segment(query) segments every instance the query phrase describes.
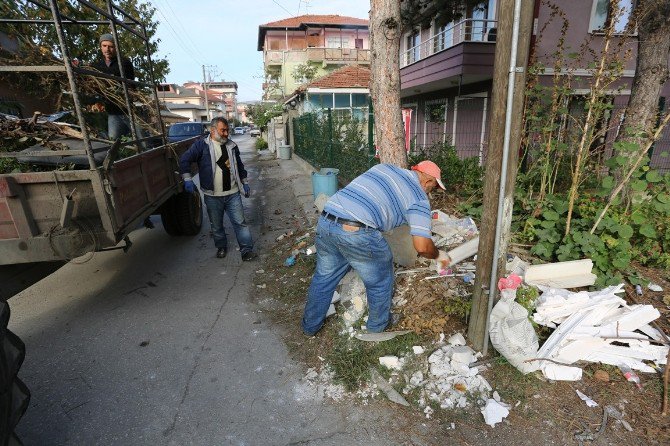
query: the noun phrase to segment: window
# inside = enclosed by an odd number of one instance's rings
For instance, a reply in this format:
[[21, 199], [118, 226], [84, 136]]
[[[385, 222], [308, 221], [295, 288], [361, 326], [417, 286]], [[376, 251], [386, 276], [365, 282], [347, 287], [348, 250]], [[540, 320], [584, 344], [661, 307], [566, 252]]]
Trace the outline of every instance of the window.
[[615, 33], [624, 33], [628, 25], [633, 10], [635, 6], [635, 0], [594, 0], [591, 17], [590, 31], [600, 31], [604, 30], [608, 27], [612, 20], [614, 20], [614, 29]]
[[337, 93], [334, 95], [335, 99], [335, 108], [347, 108], [351, 107], [350, 100], [350, 95], [349, 93], [345, 94], [337, 94]]
[[414, 30], [408, 35], [406, 40], [407, 58], [407, 64], [414, 63], [420, 59], [420, 34], [418, 30]]
[[352, 97], [352, 107], [367, 107], [368, 105], [368, 97], [370, 97], [366, 94], [357, 94], [355, 93], [351, 95]]
[[353, 41], [355, 41], [355, 48], [358, 49], [363, 49], [363, 39], [357, 38]]
[[324, 94], [316, 93], [310, 93], [308, 97], [308, 101], [312, 108], [316, 109], [329, 108], [333, 107], [333, 93], [322, 93]]
[[433, 42], [433, 52], [435, 53], [443, 50], [452, 46], [453, 44], [453, 22], [439, 26], [435, 23], [435, 32]]
[[443, 100], [428, 101], [425, 106], [425, 115], [424, 117], [426, 122], [440, 123], [445, 122], [446, 116], [446, 102]]
[[333, 36], [332, 37], [328, 37], [326, 40], [326, 47], [329, 48], [347, 48], [348, 46], [349, 39], [347, 37]]

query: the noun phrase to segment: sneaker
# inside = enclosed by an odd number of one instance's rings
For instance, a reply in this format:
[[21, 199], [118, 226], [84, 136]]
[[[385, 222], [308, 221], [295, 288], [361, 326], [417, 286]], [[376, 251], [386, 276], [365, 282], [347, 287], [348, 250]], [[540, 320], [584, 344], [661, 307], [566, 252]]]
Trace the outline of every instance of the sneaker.
[[227, 252], [225, 248], [218, 248], [217, 250], [216, 257], [219, 258], [225, 258], [227, 254]]
[[254, 259], [257, 258], [258, 255], [255, 253], [251, 251], [249, 251], [241, 255], [243, 261], [249, 261]]

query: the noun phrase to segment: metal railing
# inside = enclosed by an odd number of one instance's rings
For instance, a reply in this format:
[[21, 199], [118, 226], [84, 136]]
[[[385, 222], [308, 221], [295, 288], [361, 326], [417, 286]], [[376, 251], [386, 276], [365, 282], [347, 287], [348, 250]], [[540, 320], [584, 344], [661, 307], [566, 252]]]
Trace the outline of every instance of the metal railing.
[[264, 59], [266, 64], [282, 64], [287, 61], [299, 62], [308, 61], [343, 61], [370, 62], [370, 49], [345, 48], [307, 47], [309, 48], [266, 50], [264, 53]]
[[428, 39], [410, 48], [401, 54], [400, 63], [401, 68], [414, 63], [464, 42], [495, 42], [497, 27], [497, 21], [493, 20], [471, 19], [465, 19], [443, 29]]

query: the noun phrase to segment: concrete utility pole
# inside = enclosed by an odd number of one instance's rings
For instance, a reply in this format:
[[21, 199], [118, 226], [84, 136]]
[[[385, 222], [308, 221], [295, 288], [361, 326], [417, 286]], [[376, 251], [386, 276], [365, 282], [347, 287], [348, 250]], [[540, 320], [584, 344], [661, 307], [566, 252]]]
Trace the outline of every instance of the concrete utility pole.
[[[477, 273], [474, 286], [472, 307], [468, 331], [468, 336], [475, 349], [486, 352], [488, 345], [488, 316], [497, 291], [496, 285], [499, 271], [503, 268], [510, 236], [510, 229], [513, 207], [513, 199], [522, 130], [522, 118], [527, 65], [532, 31], [535, 0], [500, 0], [492, 93], [491, 125], [487, 152], [480, 240], [476, 266]], [[520, 2], [519, 7], [517, 45], [514, 49], [513, 35], [516, 2]], [[503, 151], [507, 137], [509, 151], [506, 159]], [[509, 83], [512, 72], [514, 72], [514, 82], [510, 92]], [[515, 64], [511, 63], [512, 53], [516, 49]], [[503, 189], [500, 181], [506, 175]], [[500, 200], [501, 188], [504, 200]], [[510, 100], [512, 109], [507, 109]]]
[[207, 80], [205, 72], [205, 65], [202, 65], [203, 75], [203, 85], [205, 96], [205, 101], [207, 120], [211, 121], [209, 105], [207, 90]]

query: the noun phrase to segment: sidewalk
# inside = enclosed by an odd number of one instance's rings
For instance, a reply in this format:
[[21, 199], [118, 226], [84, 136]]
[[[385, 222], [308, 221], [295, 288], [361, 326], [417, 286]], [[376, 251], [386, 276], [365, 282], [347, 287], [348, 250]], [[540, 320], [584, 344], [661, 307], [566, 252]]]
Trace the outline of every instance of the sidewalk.
[[[291, 187], [298, 202], [302, 208], [307, 219], [310, 225], [314, 225], [318, 218], [318, 212], [314, 202], [311, 174], [317, 170], [306, 161], [293, 153], [291, 160], [277, 159], [278, 164], [287, 177], [291, 182]], [[264, 150], [258, 153], [264, 159], [271, 159], [277, 154]]]

